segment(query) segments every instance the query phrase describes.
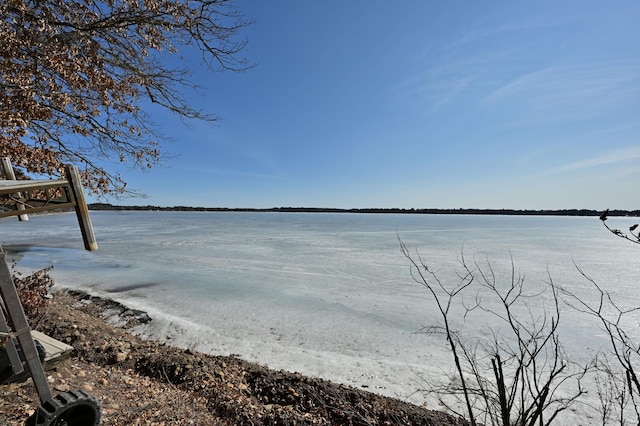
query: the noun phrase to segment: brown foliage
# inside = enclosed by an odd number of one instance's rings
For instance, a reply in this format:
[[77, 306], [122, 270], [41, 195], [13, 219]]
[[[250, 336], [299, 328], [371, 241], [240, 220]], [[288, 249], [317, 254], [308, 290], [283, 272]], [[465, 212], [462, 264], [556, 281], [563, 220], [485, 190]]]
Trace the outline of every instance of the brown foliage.
[[238, 30], [248, 24], [224, 0], [108, 0], [101, 2], [90, 0], [5, 0], [0, 3], [0, 156], [10, 156], [18, 168], [30, 173], [60, 176], [64, 163], [74, 163], [81, 167], [85, 186], [95, 194], [123, 193], [125, 184], [120, 177], [100, 167], [101, 160], [117, 161], [141, 168], [151, 167], [161, 159], [157, 140], [163, 137], [156, 132], [140, 104], [146, 101], [158, 104], [182, 117], [211, 120], [215, 118], [189, 106], [178, 89], [193, 88], [187, 68], [170, 68], [160, 59], [185, 47], [197, 48], [203, 53], [203, 60], [212, 70], [241, 70], [247, 67], [245, 60], [236, 57], [247, 42], [234, 40]]
[[12, 269], [12, 278], [15, 285], [25, 313], [31, 327], [35, 327], [45, 313], [46, 306], [47, 306], [49, 290], [54, 284], [53, 278], [48, 273], [54, 268], [52, 266], [36, 271], [29, 275], [25, 275], [17, 270], [13, 264]]

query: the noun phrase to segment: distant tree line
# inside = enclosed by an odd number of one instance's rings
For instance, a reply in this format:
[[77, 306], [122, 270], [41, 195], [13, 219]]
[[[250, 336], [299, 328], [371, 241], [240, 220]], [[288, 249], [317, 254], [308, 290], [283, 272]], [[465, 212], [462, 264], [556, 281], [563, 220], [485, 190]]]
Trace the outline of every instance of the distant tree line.
[[[292, 212], [315, 213], [364, 213], [387, 214], [446, 214], [469, 215], [510, 215], [563, 216], [599, 216], [603, 213], [596, 210], [583, 209], [537, 210], [493, 209], [441, 209], [431, 208], [427, 209], [379, 208], [355, 208], [351, 209], [304, 207], [244, 208], [208, 207], [177, 206], [165, 207], [149, 205], [141, 206], [121, 206], [104, 203], [89, 204], [89, 210], [142, 211], [180, 211], [219, 212]], [[609, 210], [607, 214], [611, 216], [627, 216], [636, 217], [640, 216], [640, 210], [629, 211], [625, 210]]]

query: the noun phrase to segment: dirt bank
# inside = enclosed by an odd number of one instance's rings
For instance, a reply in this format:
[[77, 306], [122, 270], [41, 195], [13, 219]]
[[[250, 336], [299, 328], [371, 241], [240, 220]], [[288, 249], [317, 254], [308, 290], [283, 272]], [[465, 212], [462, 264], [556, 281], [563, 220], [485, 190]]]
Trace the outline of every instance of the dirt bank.
[[[286, 371], [276, 371], [233, 357], [212, 356], [139, 339], [126, 331], [141, 321], [151, 320], [143, 313], [129, 310], [108, 300], [93, 298], [80, 293], [58, 292], [50, 302], [47, 314], [37, 329], [75, 347], [71, 359], [48, 374], [54, 393], [71, 389], [84, 389], [96, 397], [103, 405], [102, 425], [444, 425], [462, 425], [460, 421], [443, 413], [429, 410], [391, 398]], [[20, 425], [38, 403], [34, 387], [29, 383], [0, 387], [0, 425]], [[115, 308], [123, 319], [121, 327], [110, 326], [102, 317], [105, 312], [113, 312]]]

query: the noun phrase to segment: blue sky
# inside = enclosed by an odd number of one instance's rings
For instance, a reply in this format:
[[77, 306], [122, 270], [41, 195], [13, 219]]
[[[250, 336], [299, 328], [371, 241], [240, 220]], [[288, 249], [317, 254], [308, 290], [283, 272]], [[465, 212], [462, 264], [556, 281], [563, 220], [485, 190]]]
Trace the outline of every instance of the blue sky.
[[129, 187], [148, 194], [147, 199], [108, 200], [118, 204], [186, 205], [216, 207], [264, 207], [287, 206], [326, 207], [477, 208], [551, 209], [580, 208], [640, 209], [637, 193], [640, 181], [640, 7], [639, 1], [548, 1], [526, 2], [488, 1], [336, 1], [251, 1], [237, 3], [241, 11], [256, 22], [242, 32], [250, 41], [244, 55], [258, 66], [244, 73], [208, 73], [193, 59], [194, 80], [205, 88], [201, 96], [188, 94], [194, 104], [218, 115], [221, 119], [215, 126], [199, 123], [185, 124], [161, 111], [149, 111], [165, 133], [176, 140], [163, 148], [177, 156], [149, 172], [123, 171]]

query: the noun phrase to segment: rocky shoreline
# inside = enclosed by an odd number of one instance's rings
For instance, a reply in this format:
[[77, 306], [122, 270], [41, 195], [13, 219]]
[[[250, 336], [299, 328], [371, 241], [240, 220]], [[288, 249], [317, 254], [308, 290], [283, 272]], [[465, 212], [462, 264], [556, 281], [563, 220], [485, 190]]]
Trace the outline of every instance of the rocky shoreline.
[[[285, 371], [277, 371], [230, 356], [212, 356], [137, 338], [127, 331], [134, 326], [151, 320], [146, 313], [129, 309], [119, 303], [77, 292], [63, 291], [55, 293], [47, 312], [37, 329], [74, 347], [71, 359], [47, 374], [54, 393], [74, 389], [82, 389], [94, 395], [102, 404], [102, 425], [393, 425], [463, 425], [463, 421], [438, 411], [433, 411], [395, 399], [323, 380]], [[23, 384], [0, 387], [0, 425], [21, 425], [38, 403], [33, 385], [29, 381]]]

